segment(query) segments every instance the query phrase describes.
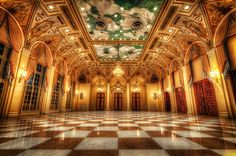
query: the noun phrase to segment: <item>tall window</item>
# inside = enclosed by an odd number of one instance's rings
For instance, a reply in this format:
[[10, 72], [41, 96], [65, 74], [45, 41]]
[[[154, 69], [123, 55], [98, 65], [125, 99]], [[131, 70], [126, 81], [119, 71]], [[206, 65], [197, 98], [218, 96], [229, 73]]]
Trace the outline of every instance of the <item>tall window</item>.
[[38, 64], [37, 67], [36, 72], [29, 77], [31, 78], [27, 81], [25, 91], [23, 103], [23, 106], [22, 111], [35, 111], [39, 110], [39, 104], [42, 87], [43, 82], [46, 68]]
[[4, 105], [3, 104], [5, 103], [4, 98], [6, 94], [7, 88], [9, 84], [10, 76], [11, 72], [10, 71], [10, 60], [12, 52], [12, 48], [8, 46], [1, 43], [0, 44], [0, 114], [2, 113]]
[[50, 109], [55, 110], [57, 110], [59, 108], [59, 104], [61, 96], [63, 81], [64, 77], [60, 75], [59, 74], [57, 80], [56, 85], [53, 90], [52, 95], [51, 104]]
[[12, 48], [8, 47], [5, 45], [0, 43], [0, 74], [2, 79], [7, 79], [10, 73], [10, 61], [12, 50]]
[[67, 96], [66, 105], [66, 110], [70, 110], [72, 106], [73, 102], [73, 98], [74, 88], [74, 83], [71, 83], [71, 86]]

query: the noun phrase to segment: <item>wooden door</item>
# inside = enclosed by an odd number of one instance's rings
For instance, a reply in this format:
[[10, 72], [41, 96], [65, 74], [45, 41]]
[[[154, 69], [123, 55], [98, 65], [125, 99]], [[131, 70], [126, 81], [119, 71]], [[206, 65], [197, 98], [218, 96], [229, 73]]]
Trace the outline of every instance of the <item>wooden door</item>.
[[132, 93], [132, 109], [133, 111], [137, 111], [141, 110], [140, 99], [140, 93]]
[[122, 102], [123, 98], [122, 97], [122, 93], [114, 93], [114, 110], [118, 111], [121, 110], [122, 110]]
[[179, 113], [187, 113], [186, 98], [184, 89], [181, 87], [176, 89], [175, 90], [176, 101], [177, 111]]
[[165, 108], [166, 113], [167, 112], [171, 112], [171, 107], [170, 96], [168, 92], [164, 92], [164, 96]]
[[194, 88], [195, 98], [197, 106], [197, 110], [198, 114], [211, 115], [216, 115], [218, 114], [218, 110], [215, 95], [214, 88], [212, 83], [207, 79], [200, 81], [194, 83]]
[[105, 93], [97, 93], [96, 106], [96, 110], [104, 110], [105, 97]]

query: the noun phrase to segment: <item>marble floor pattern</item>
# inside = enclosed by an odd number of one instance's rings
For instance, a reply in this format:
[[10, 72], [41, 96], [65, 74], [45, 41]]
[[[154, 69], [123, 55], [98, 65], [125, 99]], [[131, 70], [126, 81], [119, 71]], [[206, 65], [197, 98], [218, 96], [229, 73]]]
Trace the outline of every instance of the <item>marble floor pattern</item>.
[[27, 116], [18, 118], [0, 119], [0, 156], [11, 156], [15, 155], [24, 156], [111, 156], [202, 156], [236, 156], [236, 122], [232, 120], [223, 119], [215, 117], [211, 117], [201, 116], [195, 117], [182, 114], [178, 114], [151, 112], [71, 112], [69, 113], [53, 114], [38, 116]]

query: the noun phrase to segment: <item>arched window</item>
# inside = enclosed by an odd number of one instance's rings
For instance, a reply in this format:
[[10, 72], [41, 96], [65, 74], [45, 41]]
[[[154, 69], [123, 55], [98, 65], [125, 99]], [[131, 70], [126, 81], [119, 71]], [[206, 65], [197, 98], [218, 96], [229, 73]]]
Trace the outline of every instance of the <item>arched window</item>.
[[48, 75], [46, 71], [48, 67], [52, 65], [52, 58], [50, 49], [49, 49], [45, 43], [41, 42], [35, 42], [37, 43], [33, 44], [30, 50], [31, 51], [27, 69], [27, 73], [24, 96], [22, 107], [22, 111], [40, 111], [40, 104], [42, 103], [44, 95], [43, 88], [47, 88], [47, 83]]
[[45, 74], [46, 68], [39, 64], [37, 64], [36, 71], [35, 73], [31, 74], [30, 78], [29, 79], [26, 83], [25, 92], [23, 103], [23, 106], [22, 111], [35, 111], [39, 110], [39, 102], [40, 100], [43, 83], [43, 82], [45, 79]]
[[64, 76], [60, 75], [59, 74], [56, 80], [56, 84], [54, 88], [53, 87], [52, 96], [50, 109], [52, 110], [56, 110], [59, 109], [59, 104], [61, 101], [62, 94], [63, 88], [62, 90], [63, 84]]
[[66, 110], [71, 110], [73, 105], [74, 92], [75, 88], [74, 90], [75, 87], [75, 83], [71, 82], [69, 86], [69, 89], [66, 102]]
[[54, 77], [54, 81], [52, 90], [51, 101], [50, 109], [52, 110], [56, 110], [60, 109], [60, 104], [62, 100], [62, 97], [65, 91], [64, 85], [65, 87], [64, 82], [65, 76], [67, 72], [67, 68], [66, 63], [62, 60], [60, 60], [57, 65], [56, 68], [55, 74]]

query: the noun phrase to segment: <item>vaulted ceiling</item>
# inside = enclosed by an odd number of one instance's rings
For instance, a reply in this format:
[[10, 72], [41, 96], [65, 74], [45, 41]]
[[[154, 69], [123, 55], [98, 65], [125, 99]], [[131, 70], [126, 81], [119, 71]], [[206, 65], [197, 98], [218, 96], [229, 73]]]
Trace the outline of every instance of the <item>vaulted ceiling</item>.
[[[69, 72], [75, 71], [79, 73], [85, 73], [93, 75], [97, 72], [101, 73], [109, 80], [112, 76], [112, 71], [116, 62], [121, 61], [125, 74], [125, 78], [129, 79], [136, 73], [143, 74], [147, 79], [155, 75], [160, 78], [163, 74], [171, 71], [170, 64], [177, 66], [184, 64], [184, 58], [187, 51], [191, 44], [195, 42], [201, 42], [208, 49], [213, 48], [213, 37], [217, 26], [225, 15], [236, 6], [236, 0], [135, 0], [131, 1], [115, 0], [0, 0], [0, 6], [4, 7], [17, 19], [25, 35], [25, 48], [28, 49], [37, 41], [41, 41], [47, 44], [53, 54], [54, 63], [63, 58], [68, 66]], [[177, 63], [171, 63], [177, 59]]]

